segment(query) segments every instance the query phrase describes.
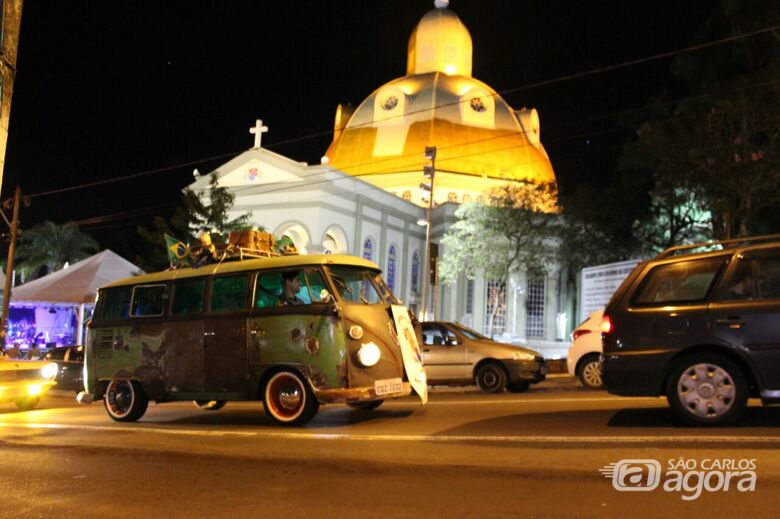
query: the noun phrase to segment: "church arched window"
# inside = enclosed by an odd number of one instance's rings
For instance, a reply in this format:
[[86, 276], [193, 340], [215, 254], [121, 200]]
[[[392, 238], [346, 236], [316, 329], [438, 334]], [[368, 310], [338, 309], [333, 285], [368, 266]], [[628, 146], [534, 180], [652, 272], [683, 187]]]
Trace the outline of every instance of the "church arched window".
[[365, 239], [363, 246], [363, 258], [372, 261], [373, 259], [373, 242], [370, 237]]
[[388, 251], [387, 269], [387, 273], [386, 280], [389, 287], [392, 292], [395, 292], [396, 267], [397, 261], [397, 250], [395, 245], [391, 245]]
[[419, 280], [420, 270], [420, 255], [419, 251], [415, 251], [412, 258], [411, 279], [411, 286], [412, 292], [416, 293], [420, 292]]

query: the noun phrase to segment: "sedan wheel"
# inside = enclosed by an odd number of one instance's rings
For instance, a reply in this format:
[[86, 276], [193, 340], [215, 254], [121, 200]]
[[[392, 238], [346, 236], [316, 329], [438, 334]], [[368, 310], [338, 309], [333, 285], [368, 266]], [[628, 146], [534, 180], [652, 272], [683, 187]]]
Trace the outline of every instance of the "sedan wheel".
[[29, 396], [31, 397], [20, 398], [15, 401], [15, 403], [18, 409], [25, 411], [34, 409], [40, 401], [40, 396]]
[[583, 359], [579, 372], [579, 378], [584, 386], [591, 389], [603, 389], [603, 384], [601, 371], [601, 367], [598, 356], [590, 356]]
[[699, 354], [684, 358], [677, 362], [667, 382], [667, 398], [672, 409], [681, 420], [692, 425], [725, 425], [738, 419], [747, 407], [747, 385], [742, 372], [732, 361], [718, 355]]
[[480, 367], [476, 376], [476, 381], [480, 390], [487, 393], [500, 393], [504, 391], [507, 381], [507, 377], [503, 367], [498, 364], [491, 362]]

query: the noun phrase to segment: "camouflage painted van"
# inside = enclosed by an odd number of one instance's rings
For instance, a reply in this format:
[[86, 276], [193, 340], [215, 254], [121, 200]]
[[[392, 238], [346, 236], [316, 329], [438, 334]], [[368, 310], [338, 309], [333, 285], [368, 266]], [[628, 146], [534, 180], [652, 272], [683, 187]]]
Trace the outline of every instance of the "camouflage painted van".
[[267, 413], [279, 424], [300, 425], [312, 419], [321, 404], [344, 403], [360, 409], [376, 409], [385, 399], [417, 394], [425, 404], [427, 397], [426, 379], [410, 315], [388, 289], [376, 264], [356, 257], [337, 255], [297, 255], [240, 261], [149, 274], [118, 281], [101, 288], [89, 328], [85, 364], [85, 390], [79, 401], [102, 398], [109, 416], [118, 421], [135, 421], [143, 415], [149, 401], [162, 402], [190, 400], [203, 409], [216, 410], [232, 400], [262, 400]]

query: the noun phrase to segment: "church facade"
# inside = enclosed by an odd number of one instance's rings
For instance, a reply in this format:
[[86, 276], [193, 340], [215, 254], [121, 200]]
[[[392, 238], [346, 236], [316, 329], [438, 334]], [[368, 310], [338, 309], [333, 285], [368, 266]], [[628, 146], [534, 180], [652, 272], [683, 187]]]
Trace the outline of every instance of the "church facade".
[[[262, 147], [262, 134], [269, 129], [260, 121], [249, 131], [255, 135], [254, 147], [215, 169], [221, 186], [229, 188], [236, 198], [232, 217], [251, 211], [255, 222], [276, 235], [289, 235], [303, 253], [345, 253], [364, 257], [378, 263], [389, 286], [405, 304], [419, 311], [422, 307], [428, 208], [431, 204], [431, 241], [437, 244], [455, 220], [454, 213], [460, 203], [484, 200], [489, 190], [507, 183], [555, 183], [553, 168], [540, 139], [539, 116], [535, 109], [513, 109], [492, 88], [471, 76], [472, 49], [469, 31], [443, 0], [437, 0], [435, 8], [423, 16], [409, 39], [407, 74], [380, 86], [355, 108], [341, 104], [336, 111], [333, 140], [318, 166], [298, 162]], [[510, 272], [508, 285], [481, 278], [470, 280], [462, 276], [452, 285], [437, 284], [430, 293], [436, 320], [458, 321], [479, 331], [511, 340], [539, 343], [563, 340], [572, 323], [564, 303], [563, 273], [555, 265], [544, 277], [528, 278], [524, 272]], [[189, 187], [206, 195], [209, 180], [204, 174]], [[425, 165], [434, 166], [433, 186], [426, 186]], [[436, 162], [427, 161], [424, 152], [428, 147], [436, 147]]]

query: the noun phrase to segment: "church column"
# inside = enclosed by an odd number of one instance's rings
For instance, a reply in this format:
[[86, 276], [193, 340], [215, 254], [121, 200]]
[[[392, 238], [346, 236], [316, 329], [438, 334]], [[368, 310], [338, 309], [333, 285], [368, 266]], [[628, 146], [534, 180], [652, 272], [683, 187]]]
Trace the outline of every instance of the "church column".
[[355, 223], [353, 239], [353, 245], [354, 249], [353, 253], [355, 256], [362, 257], [362, 231], [363, 203], [361, 195], [356, 195], [355, 202], [355, 214], [354, 219]]
[[401, 288], [396, 296], [408, 305], [410, 300], [410, 288], [408, 285], [408, 279], [411, 266], [409, 245], [410, 222], [406, 217], [404, 220], [404, 231], [402, 247], [403, 268], [401, 272]]
[[379, 259], [378, 263], [383, 272], [387, 275], [387, 266], [386, 262], [387, 258], [389, 244], [387, 242], [387, 236], [388, 216], [386, 206], [383, 205], [381, 211], [381, 227], [378, 247], [380, 248]]

